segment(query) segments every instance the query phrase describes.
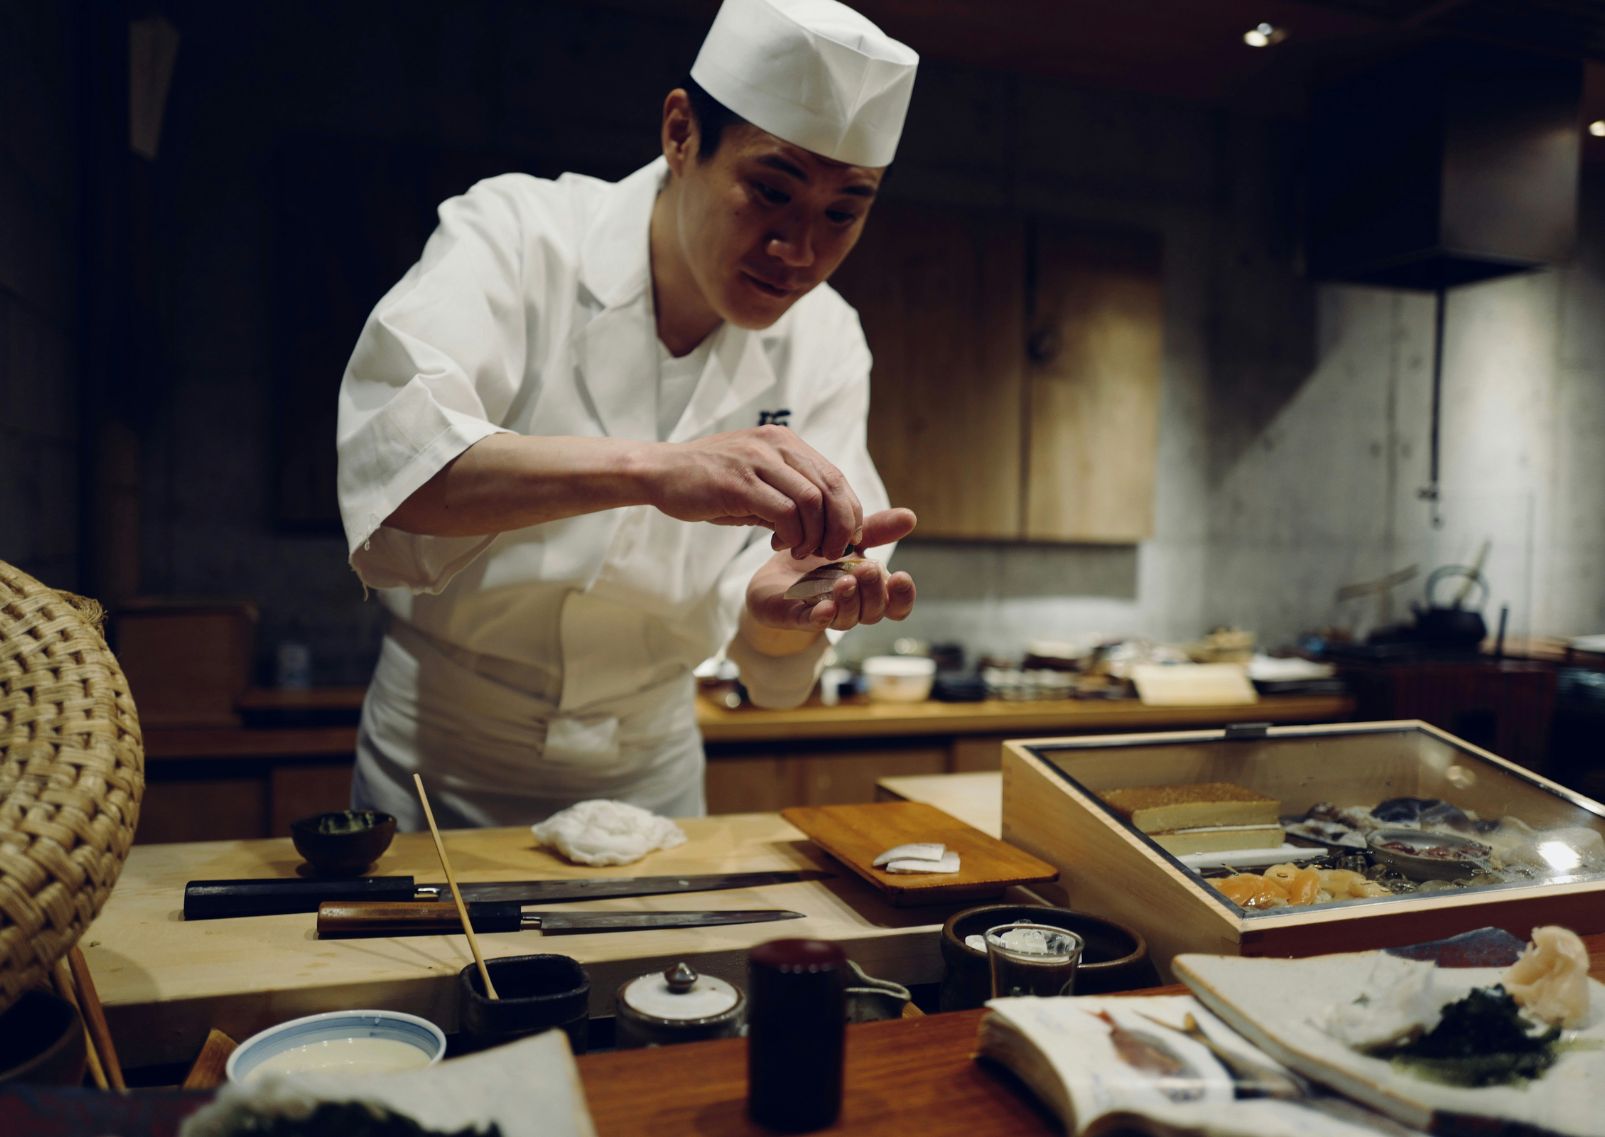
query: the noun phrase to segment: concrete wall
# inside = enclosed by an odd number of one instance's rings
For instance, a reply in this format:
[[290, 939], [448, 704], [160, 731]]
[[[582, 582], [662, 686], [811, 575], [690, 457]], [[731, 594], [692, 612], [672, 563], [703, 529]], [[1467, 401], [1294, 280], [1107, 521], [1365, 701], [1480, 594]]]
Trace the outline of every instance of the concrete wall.
[[[1249, 409], [1256, 426], [1243, 437], [1221, 441], [1210, 477], [1209, 592], [1227, 602], [1220, 616], [1256, 628], [1274, 643], [1326, 620], [1361, 631], [1381, 619], [1376, 602], [1334, 603], [1336, 587], [1414, 564], [1425, 574], [1441, 564], [1468, 564], [1487, 540], [1491, 596], [1484, 613], [1492, 630], [1506, 605], [1511, 633], [1580, 634], [1605, 629], [1605, 329], [1605, 177], [1591, 170], [1583, 179], [1579, 255], [1568, 265], [1458, 289], [1449, 294], [1443, 368], [1440, 526], [1417, 490], [1427, 482], [1434, 302], [1431, 296], [1344, 286], [1320, 288], [1317, 362], [1311, 372], [1286, 388], [1262, 387]], [[1402, 619], [1425, 582], [1420, 577], [1395, 593], [1394, 619]], [[1452, 599], [1457, 582], [1444, 585], [1439, 599]], [[1211, 403], [1219, 413], [1230, 404], [1217, 396]]]
[[54, 587], [79, 588], [78, 316], [80, 164], [77, 150], [76, 49], [70, 5], [0, 2], [0, 556]]

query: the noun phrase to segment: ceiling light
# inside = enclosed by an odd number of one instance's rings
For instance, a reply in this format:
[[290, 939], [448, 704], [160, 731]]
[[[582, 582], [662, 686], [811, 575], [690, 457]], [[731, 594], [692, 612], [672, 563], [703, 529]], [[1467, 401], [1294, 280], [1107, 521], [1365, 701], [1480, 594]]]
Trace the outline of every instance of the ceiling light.
[[1267, 22], [1261, 22], [1244, 33], [1243, 40], [1250, 47], [1262, 48], [1276, 45], [1286, 39], [1288, 33], [1285, 28], [1278, 27]]
[[1588, 125], [1588, 130], [1589, 134], [1595, 137], [1605, 137], [1605, 119], [1597, 119], [1592, 121]]

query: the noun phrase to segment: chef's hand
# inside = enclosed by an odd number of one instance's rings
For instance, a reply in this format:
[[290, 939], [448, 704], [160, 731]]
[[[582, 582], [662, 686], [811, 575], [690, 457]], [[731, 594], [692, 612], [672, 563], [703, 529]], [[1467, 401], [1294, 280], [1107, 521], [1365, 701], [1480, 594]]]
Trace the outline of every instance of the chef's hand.
[[684, 443], [649, 444], [642, 453], [650, 504], [675, 519], [727, 525], [758, 525], [772, 530], [771, 547], [801, 560], [812, 557], [820, 564], [840, 558], [849, 544], [865, 544], [858, 539], [865, 523], [860, 502], [841, 471], [787, 427], [770, 425], [712, 435]]
[[[916, 586], [908, 572], [889, 573], [882, 563], [868, 559], [835, 583], [829, 596], [815, 602], [785, 598], [785, 592], [806, 573], [832, 560], [821, 556], [799, 558], [779, 552], [754, 574], [747, 591], [747, 612], [753, 621], [764, 628], [817, 634], [827, 628], [845, 630], [861, 624], [874, 624], [883, 619], [903, 620], [910, 612], [915, 602]], [[862, 547], [872, 548], [902, 539], [915, 528], [916, 514], [904, 507], [875, 512], [864, 520]]]

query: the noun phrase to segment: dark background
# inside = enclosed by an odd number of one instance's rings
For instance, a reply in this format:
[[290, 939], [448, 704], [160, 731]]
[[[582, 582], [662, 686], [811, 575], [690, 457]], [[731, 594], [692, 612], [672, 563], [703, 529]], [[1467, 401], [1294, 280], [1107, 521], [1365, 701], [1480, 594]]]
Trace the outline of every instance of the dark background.
[[[0, 554], [48, 582], [119, 603], [138, 596], [250, 598], [259, 607], [258, 676], [267, 680], [279, 640], [309, 643], [317, 683], [363, 682], [377, 638], [378, 610], [346, 566], [332, 496], [334, 393], [365, 312], [418, 254], [439, 201], [497, 172], [624, 174], [654, 156], [660, 99], [686, 72], [716, 5], [711, 0], [421, 3], [0, 2], [0, 380]], [[1315, 292], [1299, 264], [1306, 92], [1324, 75], [1412, 38], [1456, 35], [1587, 56], [1604, 43], [1591, 6], [1484, 3], [971, 3], [886, 0], [861, 7], [925, 57], [888, 198], [1142, 226], [1163, 234], [1167, 250], [1167, 377], [1201, 375], [1166, 412], [1205, 419], [1219, 450], [1163, 457], [1208, 472], [1226, 463], [1293, 394], [1312, 363]], [[128, 25], [159, 20], [178, 37], [154, 158], [128, 149], [129, 90], [151, 82], [152, 68], [128, 57]], [[1282, 13], [1298, 18], [1299, 37], [1271, 53], [1244, 52], [1242, 28]], [[1033, 550], [1027, 572], [1059, 579], [1092, 563], [1131, 553]]]

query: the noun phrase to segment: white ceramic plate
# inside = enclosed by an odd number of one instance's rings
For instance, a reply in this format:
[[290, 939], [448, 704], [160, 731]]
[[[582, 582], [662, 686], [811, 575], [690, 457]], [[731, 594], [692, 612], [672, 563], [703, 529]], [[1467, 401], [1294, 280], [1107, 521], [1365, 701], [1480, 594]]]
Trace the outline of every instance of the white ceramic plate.
[[[1569, 1048], [1542, 1077], [1528, 1084], [1469, 1088], [1433, 1083], [1349, 1048], [1317, 1026], [1334, 1004], [1350, 1002], [1363, 994], [1378, 952], [1364, 952], [1296, 960], [1184, 955], [1174, 961], [1175, 972], [1205, 1006], [1271, 1057], [1302, 1074], [1417, 1129], [1442, 1134], [1501, 1131], [1478, 1119], [1493, 1119], [1523, 1126], [1522, 1134], [1548, 1133], [1579, 1137], [1598, 1137], [1605, 1129], [1599, 1086], [1605, 1085], [1605, 1049]], [[1438, 981], [1445, 990], [1459, 992], [1499, 982], [1500, 968], [1442, 968]], [[1605, 987], [1592, 979], [1589, 1019], [1575, 1037], [1605, 1044]]]

